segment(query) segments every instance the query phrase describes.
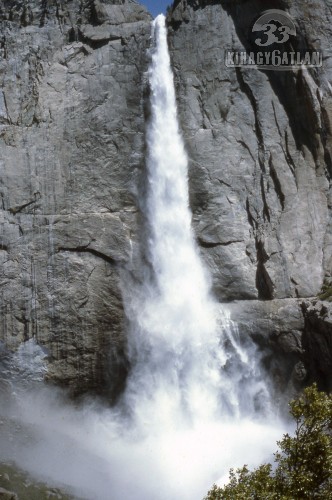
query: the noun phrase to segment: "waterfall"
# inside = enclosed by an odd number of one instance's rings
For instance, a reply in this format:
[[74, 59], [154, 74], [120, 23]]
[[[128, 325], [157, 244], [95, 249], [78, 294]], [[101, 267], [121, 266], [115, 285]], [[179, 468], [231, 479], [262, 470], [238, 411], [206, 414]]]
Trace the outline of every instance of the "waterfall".
[[[145, 210], [148, 236], [147, 258], [153, 273], [146, 280], [135, 298], [135, 306], [130, 312], [132, 324], [129, 340], [129, 355], [133, 367], [127, 388], [126, 399], [138, 422], [146, 422], [151, 433], [151, 426], [175, 426], [184, 419], [193, 422], [228, 416], [240, 416], [241, 410], [252, 411], [260, 399], [260, 408], [268, 406], [268, 392], [259, 376], [253, 345], [247, 339], [247, 351], [241, 344], [236, 327], [213, 299], [210, 293], [209, 277], [201, 261], [192, 230], [188, 188], [188, 160], [179, 128], [173, 76], [167, 42], [167, 33], [164, 16], [160, 15], [154, 20], [152, 34], [154, 44], [149, 72], [151, 114], [147, 132], [147, 171], [148, 183]], [[252, 400], [246, 396], [251, 393]]]
[[142, 411], [148, 410], [151, 417], [151, 402], [155, 401], [155, 412], [159, 422], [163, 414], [165, 420], [182, 408], [187, 410], [188, 415], [194, 415], [211, 410], [211, 406], [216, 399], [219, 382], [218, 365], [218, 343], [214, 305], [210, 299], [208, 281], [198, 255], [191, 227], [191, 214], [189, 208], [187, 171], [188, 163], [178, 124], [174, 86], [169, 57], [164, 16], [160, 15], [153, 23], [153, 38], [155, 42], [149, 74], [151, 97], [151, 117], [147, 133], [148, 156], [147, 161], [148, 184], [146, 206], [146, 214], [149, 236], [148, 243], [148, 257], [153, 273], [152, 278], [145, 283], [141, 294], [143, 300], [136, 309], [130, 341], [131, 356], [134, 366], [129, 392], [132, 405], [135, 394]]

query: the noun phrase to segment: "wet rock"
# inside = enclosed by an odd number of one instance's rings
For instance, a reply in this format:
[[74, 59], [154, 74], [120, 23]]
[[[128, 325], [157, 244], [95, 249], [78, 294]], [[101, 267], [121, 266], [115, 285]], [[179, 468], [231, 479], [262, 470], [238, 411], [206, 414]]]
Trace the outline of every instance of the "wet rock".
[[308, 380], [307, 373], [308, 368], [304, 361], [305, 357], [305, 349], [303, 343], [305, 324], [300, 299], [277, 299], [270, 301], [236, 301], [225, 306], [230, 312], [232, 319], [237, 322], [240, 334], [242, 337], [250, 336], [258, 347], [258, 354], [266, 371], [269, 375], [278, 394], [283, 394], [292, 397], [299, 388], [306, 384]]
[[0, 487], [0, 499], [3, 500], [19, 500], [19, 498], [16, 494], [5, 489]]

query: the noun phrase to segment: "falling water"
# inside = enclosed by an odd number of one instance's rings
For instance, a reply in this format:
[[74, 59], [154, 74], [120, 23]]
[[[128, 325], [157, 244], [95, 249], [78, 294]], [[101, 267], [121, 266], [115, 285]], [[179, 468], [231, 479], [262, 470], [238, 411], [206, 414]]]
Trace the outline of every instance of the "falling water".
[[[185, 412], [189, 416], [197, 416], [202, 413], [213, 412], [217, 399], [217, 392], [220, 384], [218, 339], [216, 333], [216, 316], [214, 306], [209, 296], [208, 281], [195, 247], [191, 224], [188, 196], [187, 159], [178, 125], [174, 87], [167, 44], [164, 16], [159, 16], [153, 24], [153, 36], [156, 43], [149, 72], [151, 95], [151, 118], [147, 134], [148, 156], [147, 160], [148, 186], [146, 209], [149, 236], [148, 247], [148, 256], [153, 272], [152, 279], [144, 283], [142, 293], [143, 299], [136, 311], [130, 341], [130, 355], [135, 365], [127, 395], [137, 411], [149, 414], [149, 426], [153, 417], [157, 418], [158, 425], [176, 422], [179, 412]], [[154, 404], [153, 412], [150, 405]]]
[[[125, 305], [130, 324], [128, 335], [128, 356], [131, 363], [131, 371], [123, 397], [114, 409], [104, 408], [94, 402], [76, 410], [60, 402], [54, 391], [20, 392], [5, 411], [0, 407], [4, 425], [0, 426], [0, 443], [4, 457], [15, 462], [33, 475], [46, 478], [49, 484], [65, 484], [81, 496], [90, 500], [200, 500], [214, 481], [221, 477], [226, 478], [229, 468], [244, 465], [257, 465], [273, 451], [275, 440], [281, 436], [283, 428], [269, 416], [270, 424], [262, 423], [261, 416], [269, 410], [270, 401], [255, 349], [249, 339], [243, 340], [225, 310], [216, 303], [210, 293], [208, 275], [201, 261], [192, 230], [188, 194], [188, 161], [179, 129], [173, 78], [170, 62], [164, 16], [158, 16], [153, 25], [153, 46], [149, 76], [151, 95], [151, 116], [147, 133], [148, 156], [147, 161], [148, 185], [145, 212], [148, 238], [146, 250], [147, 272], [145, 281], [139, 287], [127, 289]], [[23, 430], [15, 436], [15, 447], [10, 435], [10, 424], [14, 420]], [[25, 371], [27, 359], [25, 354], [23, 360]]]
[[[192, 230], [188, 188], [188, 161], [178, 123], [176, 101], [164, 16], [159, 15], [153, 23], [153, 38], [155, 42], [149, 72], [151, 115], [147, 133], [148, 156], [147, 160], [148, 186], [146, 213], [149, 236], [147, 256], [154, 274], [142, 286], [141, 299], [135, 302], [136, 310], [131, 312], [133, 319], [130, 340], [130, 356], [134, 366], [126, 396], [139, 421], [144, 417], [150, 429], [154, 419], [157, 426], [176, 426], [183, 417], [192, 422], [228, 415], [238, 415], [241, 410], [240, 400], [250, 403], [239, 391], [239, 383], [249, 379], [256, 392], [255, 398], [268, 404], [268, 393], [262, 382], [257, 384], [257, 364], [240, 344], [236, 328], [212, 298], [209, 289], [209, 279], [201, 261]], [[225, 370], [232, 363], [232, 369]]]

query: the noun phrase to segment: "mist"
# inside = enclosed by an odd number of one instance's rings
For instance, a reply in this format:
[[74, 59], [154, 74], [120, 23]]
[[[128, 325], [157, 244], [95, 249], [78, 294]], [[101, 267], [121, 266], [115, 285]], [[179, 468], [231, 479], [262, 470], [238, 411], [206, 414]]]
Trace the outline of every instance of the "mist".
[[255, 466], [268, 459], [275, 448], [275, 441], [280, 438], [286, 427], [279, 421], [271, 419], [268, 423], [246, 419], [227, 419], [189, 426], [187, 422], [179, 422], [178, 427], [166, 432], [162, 427], [145, 437], [139, 436], [136, 427], [115, 410], [108, 409], [100, 402], [90, 400], [76, 408], [70, 404], [59, 390], [38, 386], [33, 389], [12, 386], [13, 394], [1, 395], [0, 447], [3, 461], [12, 461], [35, 478], [44, 481], [51, 486], [59, 486], [81, 498], [92, 500], [132, 500], [163, 499], [186, 500], [202, 499], [214, 482], [227, 482], [229, 468], [244, 465]]

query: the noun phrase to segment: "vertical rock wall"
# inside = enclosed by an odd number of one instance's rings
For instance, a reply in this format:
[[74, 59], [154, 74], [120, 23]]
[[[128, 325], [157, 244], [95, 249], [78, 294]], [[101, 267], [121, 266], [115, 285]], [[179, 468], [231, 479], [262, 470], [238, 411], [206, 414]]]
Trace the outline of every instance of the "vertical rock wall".
[[[115, 386], [123, 380], [125, 368], [116, 360], [124, 345], [123, 309], [118, 270], [130, 263], [137, 227], [137, 211], [136, 202], [137, 176], [144, 164], [144, 117], [142, 99], [150, 34], [151, 17], [144, 8], [132, 1], [0, 1], [0, 79], [0, 258], [2, 269], [0, 280], [0, 337], [10, 351], [14, 351], [22, 342], [32, 338], [47, 349], [49, 378], [78, 391], [88, 389], [103, 390], [105, 385]], [[107, 380], [107, 370], [112, 352], [116, 353], [112, 366], [111, 381]]]
[[[190, 159], [190, 186], [195, 228], [202, 254], [212, 273], [214, 292], [221, 301], [238, 301], [229, 306], [243, 333], [252, 335], [265, 351], [267, 367], [284, 390], [291, 379], [297, 384], [318, 380], [322, 387], [331, 386], [332, 372], [330, 359], [332, 333], [328, 303], [314, 305], [323, 285], [330, 286], [332, 273], [331, 188], [332, 51], [331, 47], [332, 2], [320, 0], [295, 1], [281, 0], [176, 0], [168, 16], [170, 46], [175, 74], [180, 117]], [[297, 35], [292, 41], [294, 50], [305, 47], [310, 50], [321, 50], [323, 55], [323, 68], [276, 71], [225, 67], [225, 50], [252, 51], [251, 30], [256, 19], [267, 9], [280, 9], [289, 14], [295, 23]]]
[[[324, 278], [331, 277], [331, 201], [330, 180], [332, 172], [331, 161], [331, 121], [332, 99], [330, 82], [332, 78], [330, 39], [331, 8], [327, 2], [319, 0], [304, 2], [270, 1], [188, 1], [176, 2], [170, 19], [170, 42], [177, 83], [178, 99], [183, 128], [191, 161], [191, 191], [196, 229], [203, 253], [213, 272], [215, 290], [221, 300], [256, 298], [266, 299], [315, 296], [321, 289]], [[250, 50], [249, 32], [257, 16], [268, 8], [279, 8], [289, 13], [295, 21], [299, 39], [303, 38], [309, 49], [322, 49], [324, 60], [323, 68], [286, 71], [264, 71], [242, 68], [228, 68], [225, 64], [225, 49]]]

